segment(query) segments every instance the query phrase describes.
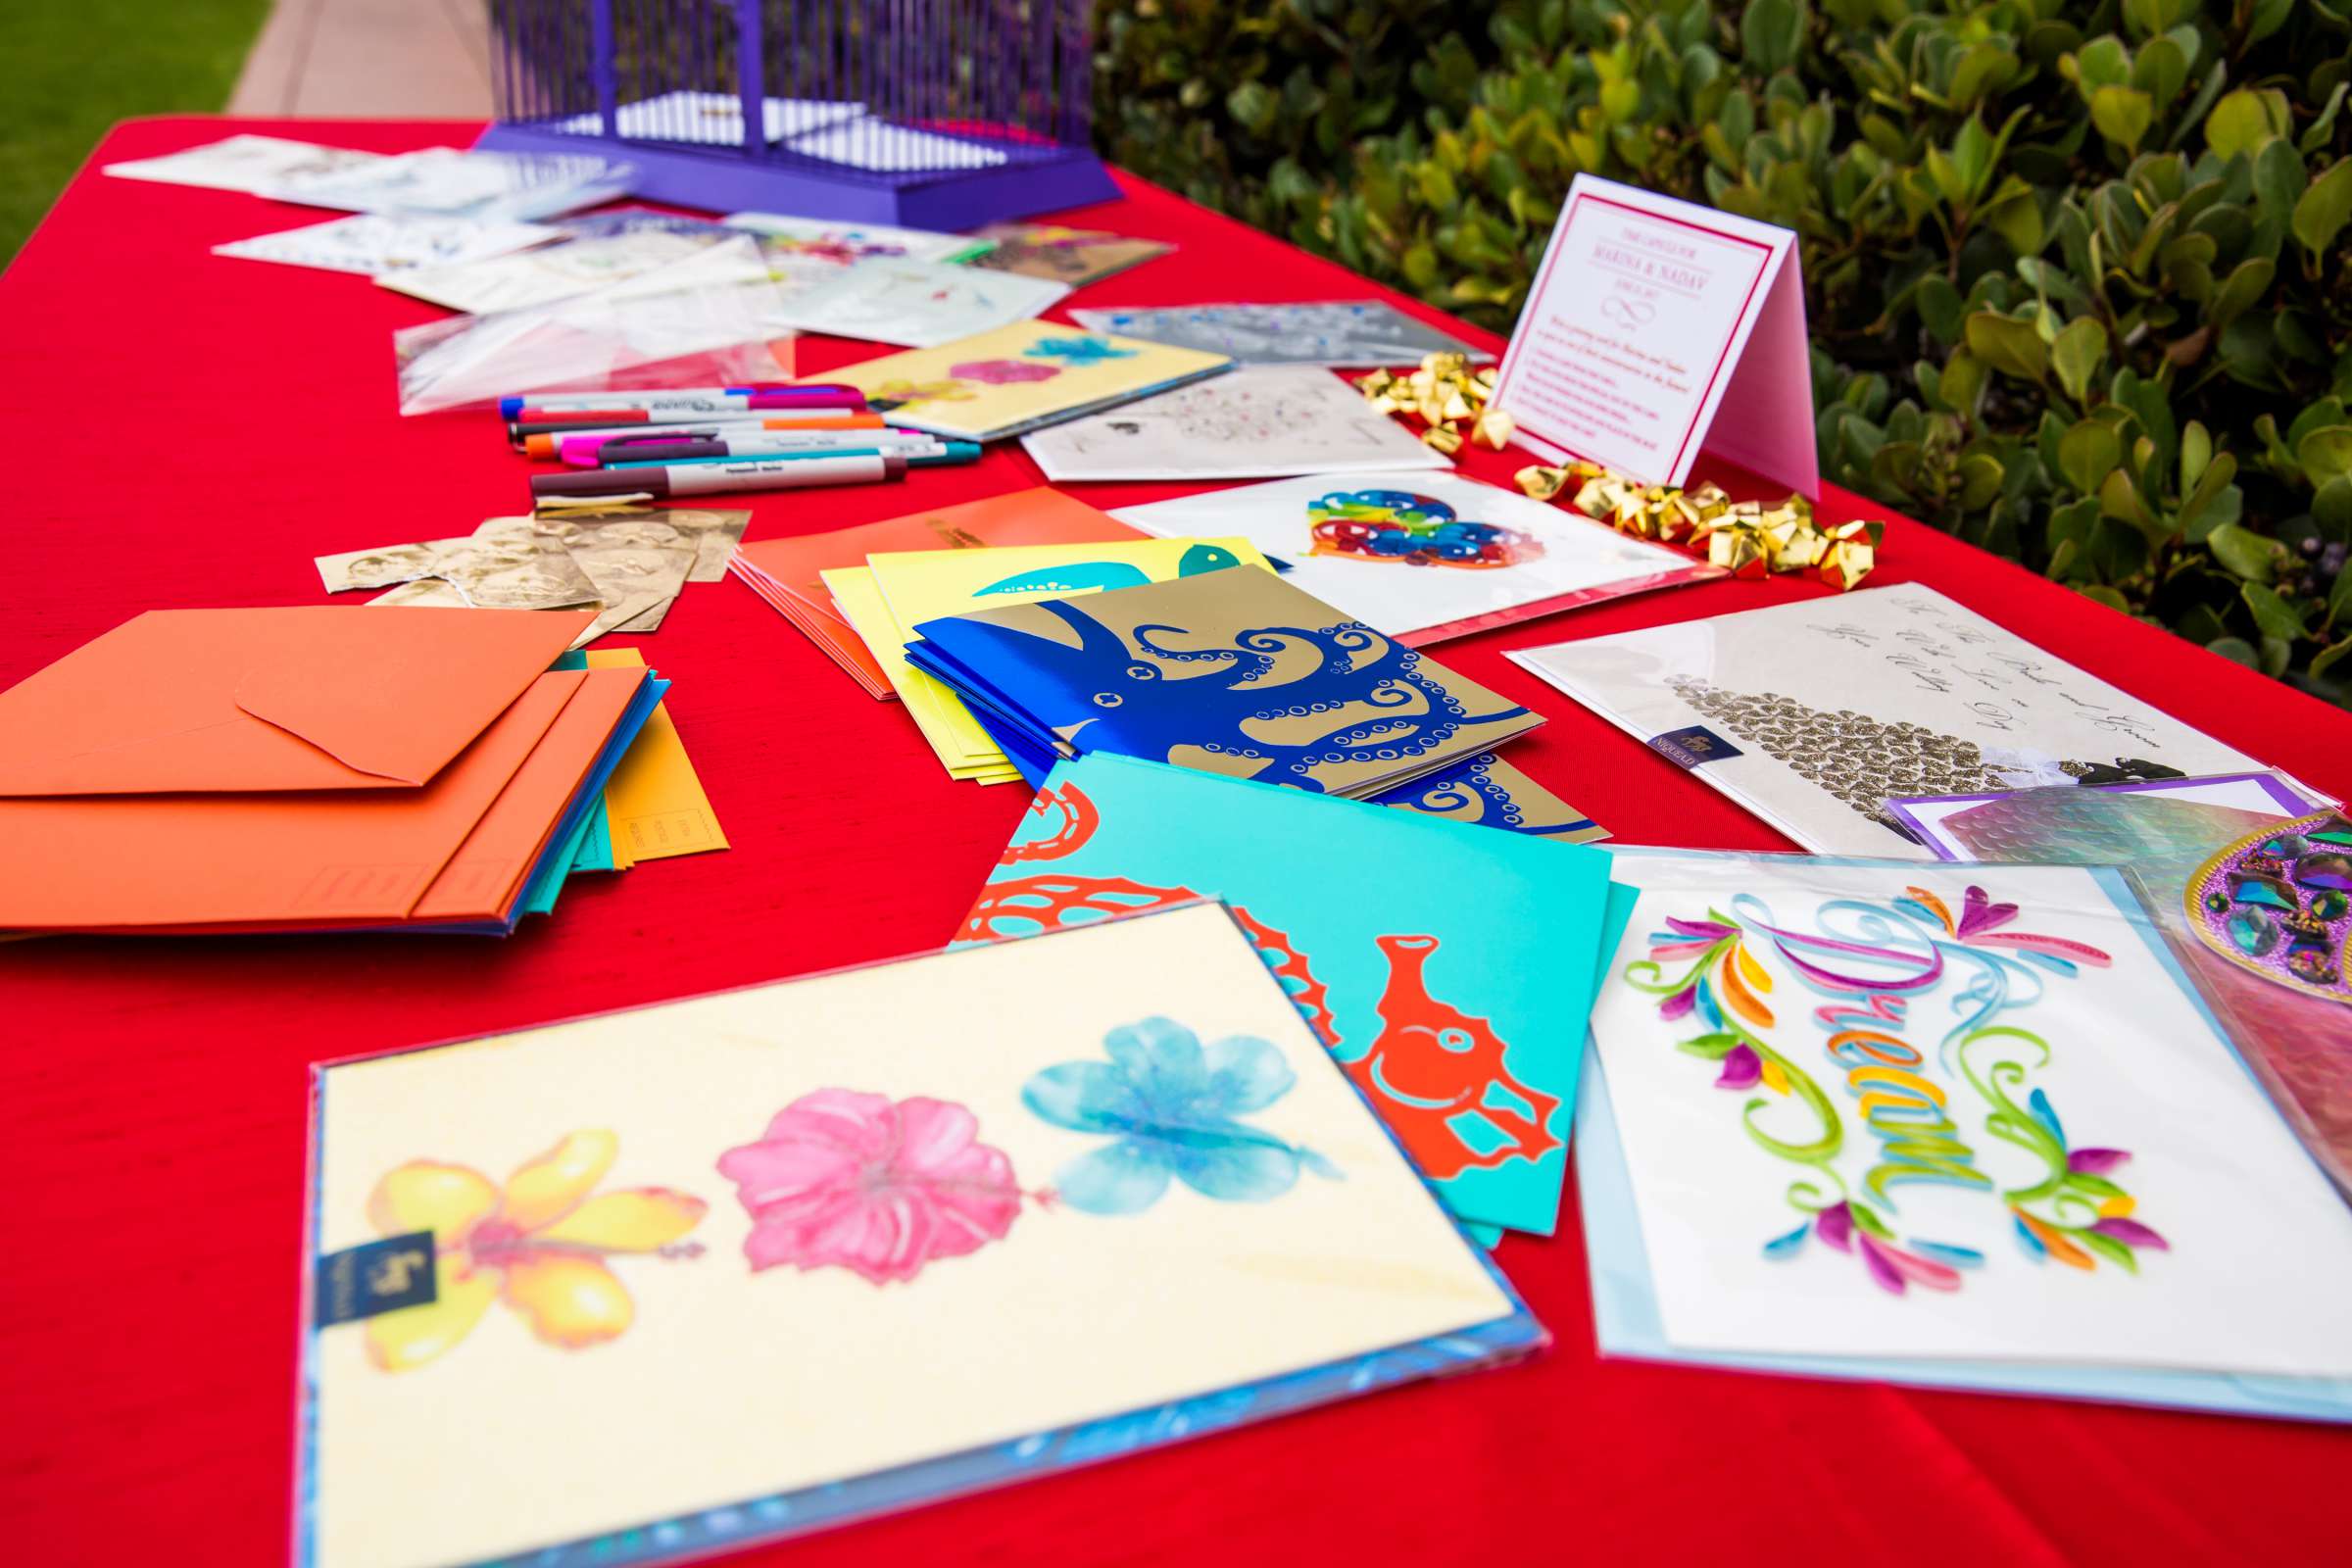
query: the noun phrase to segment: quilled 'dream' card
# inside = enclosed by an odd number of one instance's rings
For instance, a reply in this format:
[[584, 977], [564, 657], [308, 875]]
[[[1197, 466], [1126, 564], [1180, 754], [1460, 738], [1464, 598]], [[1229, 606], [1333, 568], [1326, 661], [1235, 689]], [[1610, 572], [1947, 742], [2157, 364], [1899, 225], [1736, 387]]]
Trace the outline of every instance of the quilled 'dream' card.
[[1543, 1331], [1454, 1224], [1220, 904], [1197, 904], [1054, 935], [821, 975], [318, 1069], [315, 1081], [298, 1500], [298, 1560], [315, 1568], [413, 1568], [463, 1563], [613, 1564], [686, 1557], [1091, 1461], [1420, 1376], [1480, 1366], [1541, 1346]]
[[1614, 879], [1641, 891], [1592, 1018], [1666, 1339], [1681, 1348], [1820, 1356], [1909, 1356], [2161, 1368], [2304, 1378], [2352, 1376], [2342, 1303], [2352, 1297], [2352, 1215], [2236, 1057], [2116, 870], [2095, 867], [1946, 865], [1647, 852], [1615, 857]]
[[1125, 758], [1094, 757], [1060, 764], [1053, 771], [959, 932], [958, 942], [1005, 941], [1204, 896], [1225, 898], [1298, 1005], [1459, 1217], [1547, 1235], [1554, 1225], [1609, 873], [1604, 854], [1353, 802], [1336, 802]]

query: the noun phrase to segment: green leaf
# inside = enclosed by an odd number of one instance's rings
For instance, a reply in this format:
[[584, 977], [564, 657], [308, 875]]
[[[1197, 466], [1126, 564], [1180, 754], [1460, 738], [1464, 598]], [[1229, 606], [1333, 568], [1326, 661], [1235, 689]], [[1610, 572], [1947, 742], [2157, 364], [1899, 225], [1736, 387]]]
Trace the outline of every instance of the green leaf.
[[2308, 665], [2308, 674], [2315, 680], [2324, 676], [2329, 668], [2352, 653], [2352, 636], [2348, 636], [2314, 655]]
[[2121, 592], [2106, 584], [2077, 584], [2077, 592], [2083, 597], [2123, 613], [2131, 613], [2132, 606]]
[[2127, 154], [2136, 150], [2153, 121], [2154, 104], [2148, 92], [2118, 85], [2096, 87], [2090, 98], [2090, 112], [2093, 123], [2104, 137], [2123, 148]]
[[2294, 206], [2291, 227], [2295, 235], [2315, 260], [2328, 249], [2352, 214], [2352, 157], [2341, 158], [2308, 188]]
[[1727, 1032], [1714, 1032], [1678, 1043], [1678, 1050], [1709, 1060], [1720, 1059], [1740, 1044], [1740, 1036]]
[[2205, 143], [2217, 156], [2227, 159], [2241, 152], [2250, 154], [2266, 140], [2285, 133], [2287, 126], [2284, 94], [2240, 88], [2227, 94], [2217, 102], [2204, 122]]
[[1740, 30], [1744, 63], [1755, 73], [1766, 75], [1795, 63], [1802, 43], [1802, 13], [1793, 0], [1750, 0], [1741, 18]]
[[[2050, 346], [2050, 358], [2062, 387], [2079, 404], [2084, 402], [2091, 378], [2104, 365], [2108, 349], [2108, 337], [2105, 329], [2097, 319], [2086, 316], [2077, 318], [2058, 333]], [[2086, 491], [2096, 486], [2082, 485]]]
[[2117, 467], [2122, 456], [2121, 441], [2111, 426], [2099, 420], [2085, 419], [2072, 425], [2060, 439], [2058, 460], [2060, 470], [2077, 490], [2086, 495], [2096, 494], [2107, 477]]
[[2180, 455], [2180, 486], [2183, 494], [2193, 489], [2212, 460], [2213, 452], [2210, 434], [2201, 421], [2192, 419], [2182, 432]]
[[1959, 293], [1948, 280], [1938, 273], [1931, 273], [1921, 279], [1915, 294], [1915, 303], [1924, 325], [1938, 342], [1948, 345], [1957, 342], [1961, 335], [1964, 305]]
[[1971, 355], [1994, 368], [2023, 380], [2041, 381], [2047, 368], [2048, 350], [2031, 323], [1994, 313], [1982, 311], [1967, 317], [1964, 337]]
[[2352, 473], [2352, 425], [2337, 424], [2312, 429], [2301, 438], [2295, 449], [2296, 462], [2316, 490], [2338, 477]]
[[2257, 583], [2268, 583], [2273, 580], [2279, 549], [2276, 542], [2234, 523], [2215, 528], [2204, 543], [2217, 562], [2234, 576]]
[[2241, 638], [2233, 636], [2223, 636], [2205, 644], [2207, 650], [2252, 669], [2260, 669], [2260, 657], [2254, 646]]
[[2206, 314], [2206, 319], [2217, 331], [2259, 300], [2272, 283], [2277, 269], [2271, 261], [2257, 257], [2241, 262], [2219, 286]]
[[2261, 583], [2248, 581], [2240, 585], [2240, 597], [2253, 613], [2257, 626], [2266, 637], [2277, 637], [2291, 642], [2307, 636], [2308, 630], [2300, 613], [2272, 588]]
[[2092, 1230], [2084, 1229], [2068, 1232], [2070, 1239], [2099, 1256], [2131, 1273], [2137, 1273], [2137, 1265], [2129, 1247], [2116, 1239]]
[[[2234, 520], [2236, 509], [2235, 499], [2222, 505], [2224, 497], [2235, 498], [2236, 493], [2230, 482], [2236, 471], [2235, 459], [2228, 454], [2221, 454], [2206, 465], [2179, 508], [2178, 519], [2186, 537], [2193, 543], [2209, 543], [2209, 536], [2216, 526]], [[2192, 430], [2202, 428], [2192, 421]]]

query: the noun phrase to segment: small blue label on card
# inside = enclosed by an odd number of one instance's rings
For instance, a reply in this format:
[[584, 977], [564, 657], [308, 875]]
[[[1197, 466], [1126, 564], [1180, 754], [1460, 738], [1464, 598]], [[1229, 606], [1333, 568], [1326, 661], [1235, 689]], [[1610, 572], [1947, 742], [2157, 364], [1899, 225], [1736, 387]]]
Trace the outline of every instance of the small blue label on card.
[[1694, 725], [1652, 737], [1647, 745], [1684, 769], [1692, 769], [1706, 762], [1743, 755], [1740, 750], [1708, 728]]
[[317, 1265], [315, 1322], [320, 1327], [366, 1318], [409, 1306], [429, 1303], [436, 1299], [433, 1234], [428, 1230], [366, 1243], [319, 1258]]

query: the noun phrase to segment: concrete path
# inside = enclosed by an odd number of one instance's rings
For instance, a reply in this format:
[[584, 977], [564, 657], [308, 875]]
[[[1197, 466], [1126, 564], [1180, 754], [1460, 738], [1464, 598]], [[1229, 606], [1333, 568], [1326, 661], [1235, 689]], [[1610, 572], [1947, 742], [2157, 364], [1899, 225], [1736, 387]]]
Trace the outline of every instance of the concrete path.
[[354, 118], [489, 118], [492, 110], [485, 0], [276, 0], [226, 108], [230, 115]]

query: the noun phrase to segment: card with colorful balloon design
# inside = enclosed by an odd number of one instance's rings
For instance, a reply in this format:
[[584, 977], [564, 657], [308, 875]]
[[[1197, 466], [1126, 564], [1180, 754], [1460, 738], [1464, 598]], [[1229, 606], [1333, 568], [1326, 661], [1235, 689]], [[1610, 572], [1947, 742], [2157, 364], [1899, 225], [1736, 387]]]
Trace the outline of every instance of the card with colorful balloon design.
[[1554, 1230], [1566, 1165], [1565, 1149], [1609, 880], [1604, 853], [1356, 802], [1338, 801], [1116, 756], [1095, 756], [1055, 766], [957, 935], [959, 943], [1012, 939], [1200, 897], [1223, 897], [1310, 1023], [1460, 1218], [1542, 1234]]
[[1614, 879], [1641, 892], [1592, 1011], [1592, 1028], [1663, 1339], [1687, 1353], [2130, 1368], [2293, 1380], [2352, 1379], [2341, 1305], [2352, 1291], [2352, 1213], [2272, 1106], [2118, 872], [2104, 867], [1942, 864], [1632, 851], [1614, 856]]
[[1523, 495], [1455, 474], [1396, 470], [1295, 478], [1121, 509], [1112, 514], [1120, 521], [1161, 537], [1239, 534], [1290, 565], [1290, 582], [1413, 647], [1639, 592], [1723, 576], [1723, 569]]
[[318, 1283], [305, 1297], [297, 1559], [316, 1568], [407, 1568], [524, 1560], [563, 1567], [691, 1557], [1075, 1465], [1434, 1374], [1476, 1368], [1541, 1348], [1544, 1333], [1438, 1200], [1221, 905], [1200, 902], [1034, 941], [988, 945], [319, 1068], [308, 1208]]

